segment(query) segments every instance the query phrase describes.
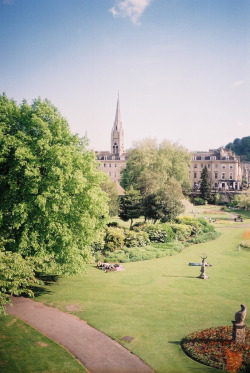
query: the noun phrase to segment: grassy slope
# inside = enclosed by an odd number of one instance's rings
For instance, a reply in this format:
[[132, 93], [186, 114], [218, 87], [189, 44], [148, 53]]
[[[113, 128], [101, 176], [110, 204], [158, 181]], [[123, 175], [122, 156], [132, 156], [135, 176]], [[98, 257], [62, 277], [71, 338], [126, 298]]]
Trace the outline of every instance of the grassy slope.
[[[174, 256], [142, 262], [126, 263], [124, 272], [117, 272], [105, 273], [93, 267], [89, 266], [87, 274], [66, 279], [61, 279], [59, 284], [50, 287], [51, 293], [38, 297], [37, 300], [50, 303], [64, 310], [67, 305], [76, 305], [79, 309], [78, 316], [86, 320], [98, 329], [111, 336], [139, 356], [159, 373], [204, 372], [213, 372], [217, 370], [198, 364], [185, 356], [180, 347], [180, 342], [183, 336], [195, 330], [221, 325], [230, 325], [233, 318], [241, 303], [249, 304], [249, 280], [250, 266], [249, 261], [250, 251], [238, 251], [238, 245], [242, 238], [244, 228], [231, 228], [223, 227], [219, 229], [222, 233], [221, 237], [214, 241], [199, 245], [190, 246], [182, 253]], [[207, 260], [214, 266], [206, 270], [210, 280], [202, 280], [195, 278], [199, 275], [200, 267], [187, 266], [190, 261], [200, 262], [200, 252], [205, 252], [209, 255]], [[130, 336], [136, 338], [130, 343], [120, 340], [124, 336]], [[245, 322], [249, 324], [249, 314]]]
[[37, 373], [41, 372], [54, 373], [82, 373], [87, 372], [83, 366], [63, 348], [23, 322], [10, 316], [0, 316], [0, 373], [12, 373], [16, 372], [23, 373]]

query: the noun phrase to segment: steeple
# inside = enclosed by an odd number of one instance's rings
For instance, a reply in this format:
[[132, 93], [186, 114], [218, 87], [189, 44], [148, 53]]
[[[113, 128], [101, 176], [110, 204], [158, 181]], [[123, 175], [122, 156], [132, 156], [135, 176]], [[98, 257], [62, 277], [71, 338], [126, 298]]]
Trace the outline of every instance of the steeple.
[[116, 114], [115, 118], [114, 127], [115, 125], [119, 126], [119, 123], [121, 126], [121, 121], [120, 117], [121, 119], [120, 112], [120, 107], [119, 96], [119, 92], [118, 94], [117, 105], [116, 110]]
[[120, 109], [119, 92], [117, 102], [115, 119], [111, 134], [111, 153], [115, 155], [120, 157], [120, 156], [124, 151], [124, 135], [122, 127], [121, 117], [120, 113]]

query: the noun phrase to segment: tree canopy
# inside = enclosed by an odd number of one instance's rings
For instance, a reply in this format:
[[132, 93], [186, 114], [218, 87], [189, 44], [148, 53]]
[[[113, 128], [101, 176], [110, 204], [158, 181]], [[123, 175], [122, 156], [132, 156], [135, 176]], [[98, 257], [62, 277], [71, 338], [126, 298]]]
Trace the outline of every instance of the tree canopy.
[[171, 180], [169, 183], [154, 193], [148, 194], [144, 199], [142, 205], [142, 214], [145, 218], [145, 220], [152, 219], [154, 223], [158, 220], [160, 220], [163, 222], [170, 221], [174, 219], [181, 213], [184, 211], [184, 206], [182, 202], [182, 197], [183, 197], [181, 188], [177, 181]]
[[244, 137], [241, 139], [237, 138], [232, 142], [226, 145], [226, 148], [228, 148], [232, 149], [235, 153], [237, 155], [241, 156], [241, 161], [250, 161], [250, 136], [246, 136], [248, 137]]
[[109, 210], [109, 215], [112, 216], [116, 216], [118, 215], [119, 207], [119, 195], [116, 184], [113, 182], [107, 177], [107, 180], [102, 183], [102, 188], [107, 194], [109, 198], [108, 204]]
[[176, 180], [181, 187], [184, 193], [188, 191], [190, 187], [189, 168], [191, 157], [190, 153], [182, 146], [165, 140], [158, 145], [156, 141], [151, 139], [145, 139], [137, 144], [130, 152], [126, 167], [122, 171], [122, 176], [121, 185], [126, 189], [131, 186], [140, 191], [141, 195], [145, 196], [151, 193], [154, 193], [169, 183], [170, 180]]
[[240, 195], [237, 196], [236, 199], [237, 204], [240, 208], [244, 208], [246, 210], [250, 210], [250, 189], [248, 189], [248, 190]]
[[33, 265], [32, 261], [25, 259], [18, 253], [6, 252], [3, 246], [1, 244], [0, 251], [0, 314], [5, 312], [5, 305], [10, 302], [10, 295], [16, 295], [25, 294], [29, 296], [34, 295], [30, 288], [36, 284], [40, 284], [42, 281], [37, 280], [35, 276]]
[[103, 227], [108, 214], [107, 195], [101, 188], [101, 184], [104, 180], [102, 172], [98, 170], [94, 152], [87, 150], [87, 140], [71, 134], [68, 123], [48, 100], [35, 99], [31, 105], [24, 101], [20, 106], [4, 95], [0, 95], [0, 192], [1, 196], [0, 215], [0, 223], [1, 235], [7, 242], [5, 246], [6, 251], [19, 253], [23, 258], [34, 257], [38, 259], [43, 257], [47, 269], [54, 266], [59, 273], [72, 273], [82, 270], [82, 266], [90, 257], [89, 245], [94, 241], [96, 233]]

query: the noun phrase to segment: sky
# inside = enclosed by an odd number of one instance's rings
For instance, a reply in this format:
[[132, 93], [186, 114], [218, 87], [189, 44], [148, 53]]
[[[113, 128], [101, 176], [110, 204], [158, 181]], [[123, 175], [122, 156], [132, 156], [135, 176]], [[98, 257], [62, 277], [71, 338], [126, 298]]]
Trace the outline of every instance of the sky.
[[9, 98], [14, 98], [19, 105], [24, 98], [30, 103], [37, 97], [48, 98], [67, 120], [72, 132], [83, 136], [87, 134], [90, 148], [96, 150], [109, 150], [111, 130], [115, 119], [116, 104], [119, 91], [121, 116], [125, 139], [125, 148], [129, 149], [138, 141], [148, 138], [155, 138], [160, 142], [165, 139], [179, 143], [191, 151], [214, 149], [223, 146], [237, 138], [250, 136], [250, 0], [0, 0], [0, 93], [5, 92]]

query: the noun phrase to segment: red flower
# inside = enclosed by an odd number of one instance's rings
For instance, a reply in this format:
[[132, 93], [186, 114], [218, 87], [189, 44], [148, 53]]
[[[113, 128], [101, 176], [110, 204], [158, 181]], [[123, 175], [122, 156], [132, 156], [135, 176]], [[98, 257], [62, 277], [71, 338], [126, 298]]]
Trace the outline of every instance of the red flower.
[[246, 345], [241, 345], [235, 344], [232, 340], [232, 327], [228, 326], [223, 327], [211, 328], [202, 331], [198, 331], [191, 334], [184, 338], [182, 342], [182, 346], [184, 350], [189, 356], [202, 363], [211, 366], [224, 370], [226, 365], [229, 372], [237, 372], [240, 368], [244, 369], [245, 365], [250, 364], [250, 353], [249, 349], [250, 337], [250, 329], [246, 327]]

